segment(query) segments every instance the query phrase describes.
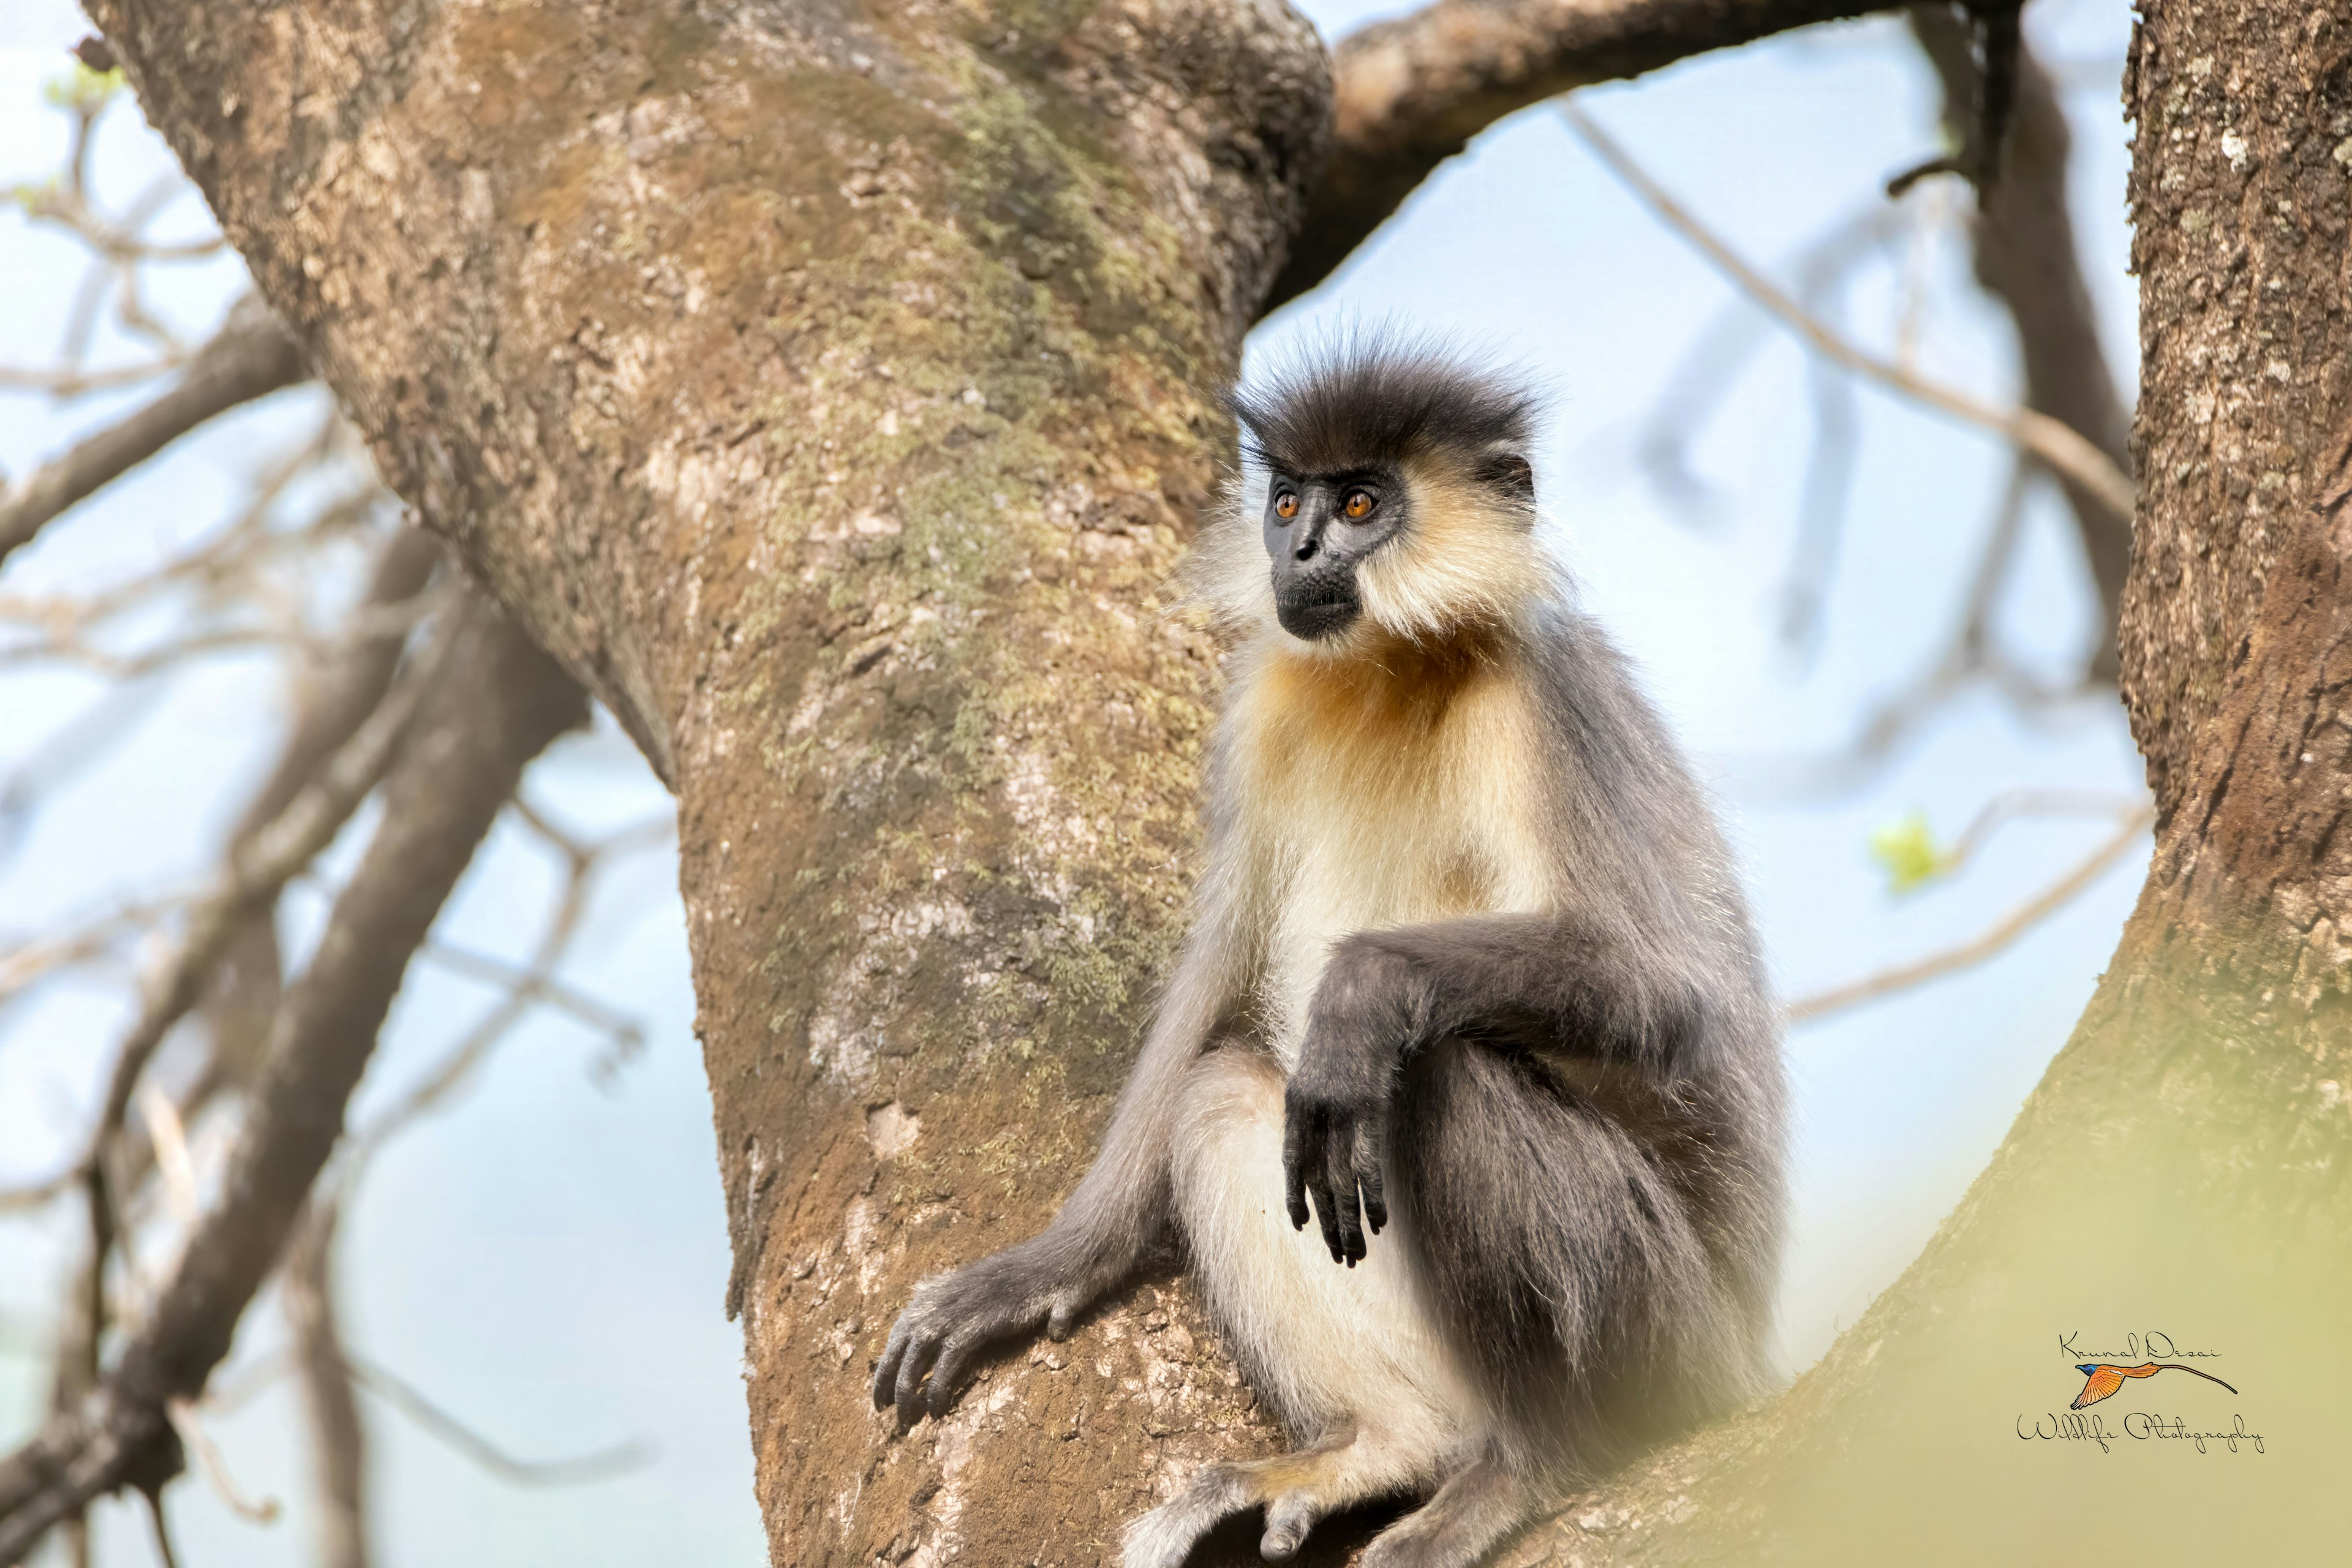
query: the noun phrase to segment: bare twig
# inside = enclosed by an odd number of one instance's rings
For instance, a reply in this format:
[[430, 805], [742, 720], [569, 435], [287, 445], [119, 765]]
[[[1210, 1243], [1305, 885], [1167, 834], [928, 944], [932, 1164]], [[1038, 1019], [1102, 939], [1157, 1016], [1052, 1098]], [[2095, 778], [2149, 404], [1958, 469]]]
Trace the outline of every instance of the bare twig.
[[644, 1027], [634, 1016], [561, 981], [544, 960], [525, 966], [450, 944], [428, 941], [419, 956], [453, 972], [503, 987], [515, 1002], [546, 1004], [610, 1038], [619, 1047], [632, 1051], [643, 1044]]
[[2020, 453], [1963, 600], [1954, 635], [1923, 672], [1874, 705], [1850, 742], [1832, 751], [1817, 754], [1750, 756], [1726, 760], [1743, 793], [1815, 798], [1858, 787], [1895, 758], [1928, 719], [1962, 693], [1989, 684], [2021, 715], [2031, 721], [2113, 695], [2107, 689], [2090, 684], [2050, 684], [2032, 676], [1998, 645], [1991, 616], [2019, 539], [2028, 489], [2041, 471]]
[[2017, 821], [2052, 817], [2082, 816], [2104, 818], [2126, 825], [2143, 820], [2147, 808], [2142, 797], [2113, 791], [2019, 788], [2002, 791], [1979, 810], [1945, 852], [1943, 868], [1946, 875], [1962, 869], [2002, 826]]
[[500, 1478], [518, 1484], [531, 1486], [570, 1485], [603, 1479], [643, 1466], [652, 1457], [641, 1444], [632, 1441], [562, 1460], [529, 1461], [511, 1457], [433, 1403], [413, 1386], [379, 1365], [354, 1357], [351, 1364], [357, 1384], [389, 1403], [422, 1427]]
[[[164, 1404], [194, 1395], [227, 1350], [237, 1321], [281, 1250], [337, 1138], [345, 1108], [409, 960], [532, 755], [583, 714], [580, 689], [486, 602], [472, 598], [447, 637], [451, 650], [387, 779], [383, 812], [363, 858], [338, 897], [310, 969], [289, 993], [214, 1207], [182, 1253], [175, 1270], [93, 1395], [78, 1410], [53, 1416], [34, 1441], [0, 1463], [0, 1563], [16, 1562], [55, 1524], [121, 1484], [159, 1485], [183, 1463]], [[278, 837], [284, 815], [260, 839]]]
[[315, 1194], [281, 1269], [281, 1299], [294, 1344], [293, 1363], [300, 1377], [312, 1437], [318, 1562], [325, 1568], [367, 1568], [369, 1560], [365, 1500], [365, 1432], [355, 1398], [352, 1369], [342, 1341], [335, 1303], [331, 1264], [341, 1207], [331, 1194]]
[[1664, 222], [1687, 240], [1760, 306], [1797, 333], [1815, 352], [1844, 368], [1959, 421], [1995, 433], [2034, 456], [2062, 478], [2078, 484], [2122, 519], [2129, 520], [2135, 501], [2131, 480], [2106, 454], [2065, 424], [2032, 409], [1999, 407], [1864, 351], [1832, 330], [1740, 257], [1662, 188], [1575, 103], [1563, 103], [1559, 112], [1609, 169]]
[[[675, 830], [675, 818], [667, 816], [622, 830], [596, 843], [584, 843], [555, 826], [519, 796], [513, 809], [566, 860], [566, 879], [527, 966], [520, 968], [468, 953], [464, 962], [477, 965], [476, 973], [504, 984], [507, 994], [397, 1101], [353, 1137], [346, 1182], [355, 1182], [366, 1161], [390, 1138], [449, 1101], [541, 997], [554, 1000], [555, 975], [586, 913], [596, 877], [618, 855], [661, 841]], [[644, 1038], [639, 1022], [591, 998], [578, 997], [592, 1026], [606, 1031], [619, 1050], [634, 1049]]]
[[247, 296], [232, 309], [222, 331], [195, 355], [177, 386], [121, 421], [83, 440], [66, 454], [37, 469], [0, 501], [0, 562], [69, 507], [224, 411], [302, 380], [307, 374], [299, 343], [257, 297]]
[[[442, 654], [437, 653], [415, 677], [393, 691], [311, 782], [264, 828], [236, 847], [226, 868], [190, 911], [181, 943], [145, 988], [139, 1016], [121, 1046], [89, 1149], [87, 1169], [100, 1171], [107, 1144], [121, 1123], [144, 1066], [171, 1027], [198, 1002], [218, 958], [247, 910], [274, 898], [285, 882], [324, 848], [391, 763], [404, 731], [429, 689]], [[446, 650], [455, 633], [436, 646]]]
[[201, 1213], [194, 1165], [188, 1148], [184, 1121], [169, 1097], [152, 1083], [142, 1087], [136, 1098], [162, 1176], [169, 1207], [173, 1215], [183, 1226], [194, 1224]]
[[[1669, 373], [1656, 402], [1643, 418], [1634, 444], [1637, 461], [1659, 498], [1691, 522], [1705, 521], [1714, 509], [1716, 494], [1692, 468], [1688, 449], [1737, 380], [1740, 369], [1766, 336], [1769, 326], [1746, 300], [1729, 300], [1697, 335]], [[1797, 279], [1801, 295], [1811, 300], [1839, 286], [1861, 262], [1883, 250], [1914, 221], [1914, 210], [1874, 199], [1840, 219], [1787, 259], [1781, 269]]]
[[58, 398], [67, 398], [155, 381], [184, 367], [190, 361], [186, 354], [167, 354], [142, 363], [91, 370], [0, 366], [0, 389], [43, 392]]
[[2153, 806], [2143, 806], [2130, 814], [2124, 825], [2092, 854], [2064, 876], [1975, 938], [1930, 955], [1792, 1002], [1783, 1011], [1790, 1023], [1807, 1022], [1965, 970], [1994, 957], [2028, 931], [2072, 901], [2116, 863], [2154, 820]]
[[1638, 75], [1708, 50], [1735, 46], [1795, 27], [1861, 15], [1874, 7], [1846, 0], [1440, 0], [1419, 12], [1363, 28], [1338, 45], [1333, 61], [1336, 135], [1286, 261], [1265, 302], [1270, 310], [1322, 281], [1442, 163], [1462, 151], [1471, 137], [1511, 112], [1578, 87]]
[[163, 1568], [179, 1568], [179, 1559], [160, 1492], [152, 1489], [144, 1494], [157, 1553]]
[[251, 1499], [236, 1485], [221, 1453], [204, 1426], [194, 1403], [175, 1396], [165, 1401], [166, 1413], [184, 1448], [197, 1456], [200, 1468], [212, 1490], [238, 1516], [255, 1523], [274, 1523], [283, 1510], [276, 1498]]

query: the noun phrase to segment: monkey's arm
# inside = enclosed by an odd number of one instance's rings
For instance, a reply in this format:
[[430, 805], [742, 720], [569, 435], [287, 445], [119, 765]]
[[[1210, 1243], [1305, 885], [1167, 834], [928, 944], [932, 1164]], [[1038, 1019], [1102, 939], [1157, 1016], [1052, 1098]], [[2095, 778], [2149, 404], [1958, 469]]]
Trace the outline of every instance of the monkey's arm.
[[992, 1341], [1044, 1328], [1056, 1341], [1066, 1336], [1075, 1317], [1127, 1274], [1168, 1221], [1171, 1125], [1182, 1075], [1236, 1004], [1243, 971], [1241, 935], [1222, 898], [1202, 897], [1201, 916], [1114, 1111], [1101, 1151], [1067, 1202], [1041, 1234], [955, 1271], [924, 1280], [896, 1323], [876, 1372], [872, 1393], [877, 1409], [897, 1405], [903, 1426], [946, 1410], [970, 1357]]
[[1390, 1101], [1406, 1056], [1439, 1038], [1462, 1036], [1542, 1053], [1607, 1059], [1660, 1081], [1706, 1068], [1709, 1015], [1738, 1005], [1722, 982], [1704, 979], [1686, 947], [1641, 941], [1572, 913], [1490, 914], [1354, 935], [1338, 944], [1316, 992], [1298, 1064], [1286, 1089], [1285, 1173], [1289, 1217], [1303, 1228], [1310, 1197], [1335, 1260], [1351, 1264], [1367, 1254], [1361, 1218], [1376, 1235], [1387, 1218], [1381, 1180]]

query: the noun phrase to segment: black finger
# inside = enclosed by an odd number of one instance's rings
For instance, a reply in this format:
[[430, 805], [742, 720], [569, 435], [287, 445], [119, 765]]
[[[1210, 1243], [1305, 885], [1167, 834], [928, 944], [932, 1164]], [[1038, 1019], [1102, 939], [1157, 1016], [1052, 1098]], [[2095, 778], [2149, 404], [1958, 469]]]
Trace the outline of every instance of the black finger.
[[1388, 1215], [1384, 1194], [1385, 1136], [1379, 1129], [1368, 1123], [1359, 1127], [1356, 1142], [1355, 1173], [1362, 1192], [1365, 1219], [1370, 1232], [1377, 1236], [1387, 1224]]
[[910, 1335], [911, 1313], [902, 1313], [894, 1325], [875, 1374], [872, 1391], [873, 1405], [877, 1411], [887, 1408], [893, 1402], [898, 1366]]
[[987, 1342], [988, 1337], [972, 1327], [967, 1327], [949, 1336], [942, 1347], [929, 1381], [927, 1402], [929, 1412], [935, 1418], [944, 1415], [953, 1399], [963, 1371], [971, 1355]]
[[1311, 1157], [1308, 1124], [1311, 1113], [1294, 1107], [1286, 1110], [1283, 1161], [1286, 1210], [1295, 1230], [1303, 1229], [1310, 1219], [1306, 1193], [1306, 1172], [1320, 1163]]
[[901, 1428], [910, 1428], [918, 1423], [923, 1412], [919, 1393], [925, 1372], [940, 1352], [940, 1335], [928, 1328], [911, 1337], [896, 1382], [895, 1399]]
[[1339, 1238], [1338, 1259], [1351, 1268], [1367, 1254], [1359, 1214], [1358, 1185], [1355, 1169], [1354, 1148], [1357, 1140], [1353, 1127], [1344, 1124], [1336, 1128], [1325, 1149], [1327, 1179], [1336, 1201], [1335, 1221]]
[[[1337, 1223], [1337, 1205], [1326, 1162], [1318, 1160], [1308, 1169], [1307, 1189], [1313, 1199], [1315, 1210], [1324, 1239], [1335, 1263], [1344, 1261], [1344, 1252]], [[1320, 1139], [1317, 1152], [1320, 1153]]]

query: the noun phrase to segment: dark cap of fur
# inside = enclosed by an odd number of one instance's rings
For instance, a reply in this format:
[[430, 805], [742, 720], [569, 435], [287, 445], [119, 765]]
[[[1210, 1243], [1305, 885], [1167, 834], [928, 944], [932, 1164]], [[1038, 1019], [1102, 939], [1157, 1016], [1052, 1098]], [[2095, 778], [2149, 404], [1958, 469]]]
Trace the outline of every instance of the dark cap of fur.
[[1501, 447], [1524, 454], [1532, 438], [1538, 399], [1531, 388], [1507, 374], [1441, 346], [1386, 340], [1350, 342], [1317, 353], [1255, 384], [1233, 389], [1226, 405], [1242, 425], [1247, 456], [1289, 474], [1329, 472], [1376, 463], [1396, 463], [1448, 450], [1479, 455]]

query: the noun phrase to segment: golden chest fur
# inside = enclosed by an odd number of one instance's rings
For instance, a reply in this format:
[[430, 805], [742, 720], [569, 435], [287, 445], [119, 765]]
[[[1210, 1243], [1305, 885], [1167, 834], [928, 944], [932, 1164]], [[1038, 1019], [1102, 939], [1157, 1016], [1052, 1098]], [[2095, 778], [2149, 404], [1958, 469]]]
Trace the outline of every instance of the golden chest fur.
[[1296, 1061], [1313, 994], [1335, 942], [1351, 933], [1483, 912], [1543, 909], [1554, 894], [1530, 808], [1542, 796], [1532, 782], [1542, 753], [1527, 682], [1506, 647], [1431, 656], [1400, 642], [1371, 657], [1326, 658], [1278, 645], [1264, 648], [1235, 719], [1236, 797], [1253, 804], [1239, 829], [1245, 900], [1256, 908], [1267, 943], [1259, 963], [1258, 1020], [1286, 1068]]

